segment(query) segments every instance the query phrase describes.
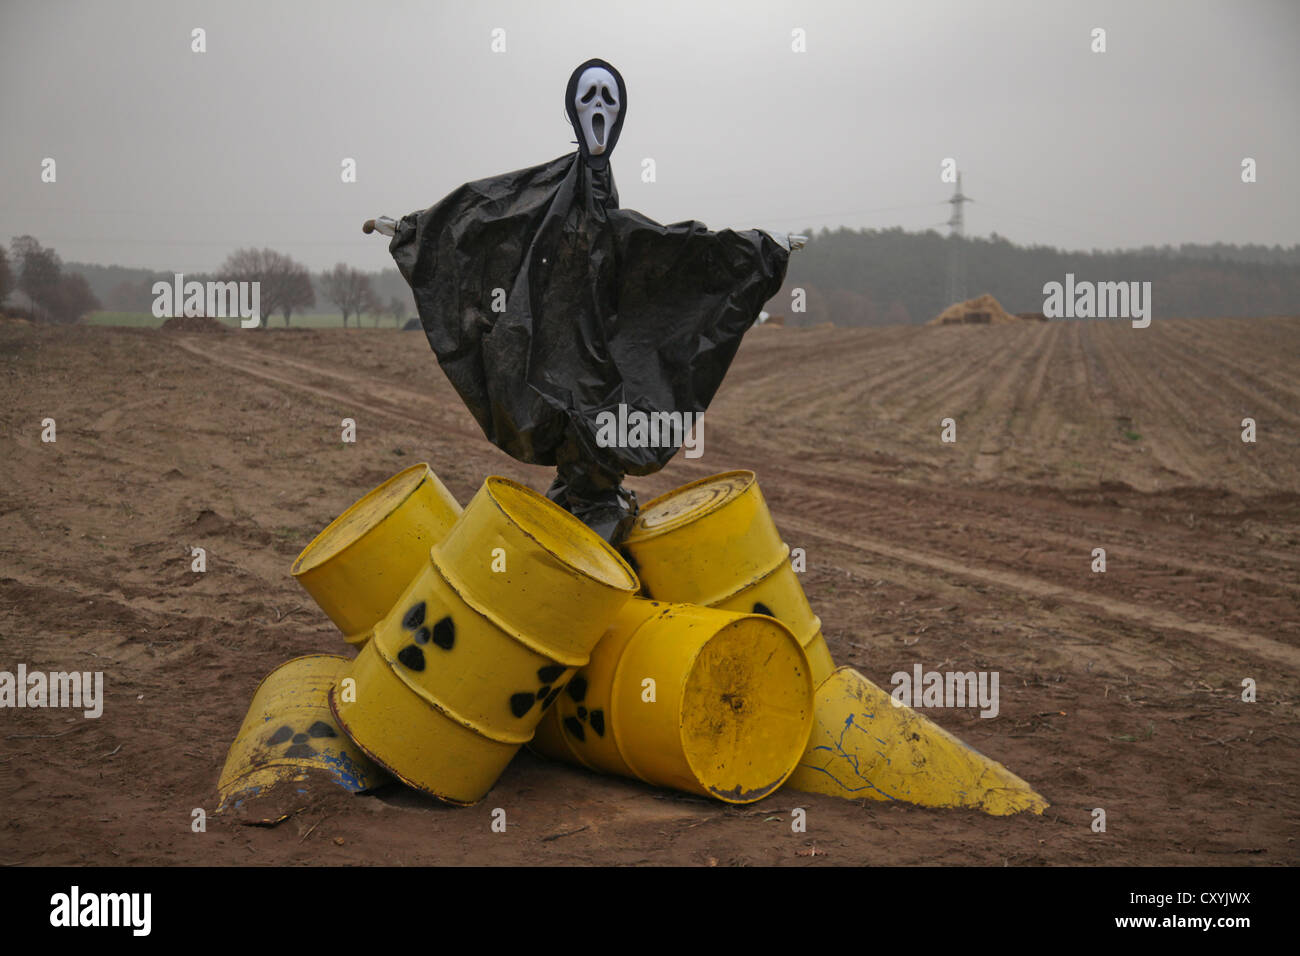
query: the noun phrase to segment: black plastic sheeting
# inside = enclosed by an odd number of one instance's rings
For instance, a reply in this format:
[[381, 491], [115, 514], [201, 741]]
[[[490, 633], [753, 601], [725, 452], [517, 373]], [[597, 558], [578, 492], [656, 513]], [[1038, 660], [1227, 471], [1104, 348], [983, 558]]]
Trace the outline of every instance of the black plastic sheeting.
[[663, 226], [634, 211], [620, 209], [610, 168], [592, 169], [577, 150], [551, 162], [466, 184], [432, 207], [401, 218], [389, 249], [413, 291], [420, 320], [441, 366], [489, 440], [521, 462], [556, 466], [560, 474], [549, 495], [610, 538], [593, 512], [628, 512], [617, 500], [623, 474], [646, 475], [661, 469], [679, 449], [671, 444], [601, 447], [601, 412], [635, 421], [635, 412], [703, 413], [713, 398], [746, 331], [783, 282], [790, 253], [762, 230], [711, 232], [695, 221]]

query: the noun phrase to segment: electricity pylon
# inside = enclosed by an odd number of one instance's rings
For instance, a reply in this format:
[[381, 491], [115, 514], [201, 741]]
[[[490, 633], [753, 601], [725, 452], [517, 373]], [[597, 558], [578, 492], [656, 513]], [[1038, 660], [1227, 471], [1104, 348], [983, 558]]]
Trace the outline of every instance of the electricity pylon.
[[948, 238], [957, 240], [950, 243], [949, 252], [947, 301], [950, 304], [966, 300], [965, 248], [964, 233], [964, 204], [973, 200], [962, 193], [961, 173], [958, 172], [955, 194], [947, 201], [953, 205], [952, 214], [947, 224], [951, 230]]

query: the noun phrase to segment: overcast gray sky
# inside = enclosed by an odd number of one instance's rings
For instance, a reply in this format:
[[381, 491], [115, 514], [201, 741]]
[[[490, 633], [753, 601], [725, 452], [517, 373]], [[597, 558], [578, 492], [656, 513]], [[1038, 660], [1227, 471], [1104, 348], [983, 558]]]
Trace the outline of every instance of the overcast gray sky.
[[[0, 0], [0, 242], [30, 232], [67, 260], [191, 271], [214, 268], [236, 246], [272, 246], [319, 270], [342, 260], [365, 269], [392, 267], [384, 240], [359, 233], [364, 218], [423, 209], [465, 181], [545, 161], [574, 149], [562, 106], [570, 70], [593, 55], [615, 63], [628, 84], [630, 110], [613, 161], [622, 203], [662, 222], [696, 218], [712, 227], [928, 227], [947, 220], [952, 187], [939, 181], [941, 160], [953, 156], [965, 177], [967, 232], [1078, 249], [1211, 241], [1300, 243], [1300, 3], [1295, 0], [1071, 2], [1051, 0], [961, 0], [957, 2], [704, 2], [425, 2], [306, 0], [93, 0]], [[1257, 183], [1240, 182], [1244, 157], [1257, 160]], [[344, 157], [357, 160], [357, 183], [340, 181]], [[193, 28], [206, 30], [207, 53], [190, 52]], [[56, 159], [57, 183], [41, 183], [41, 162]], [[1094, 27], [1106, 29], [1106, 53], [1090, 51]], [[645, 157], [655, 160], [656, 182], [640, 181]], [[505, 53], [492, 52], [493, 28], [505, 30]], [[791, 51], [794, 29], [806, 31], [806, 52]]]

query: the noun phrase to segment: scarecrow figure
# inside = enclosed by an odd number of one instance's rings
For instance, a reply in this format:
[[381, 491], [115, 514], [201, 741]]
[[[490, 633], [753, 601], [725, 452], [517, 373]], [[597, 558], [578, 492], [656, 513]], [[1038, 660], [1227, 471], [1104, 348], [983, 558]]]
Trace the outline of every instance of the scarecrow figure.
[[616, 545], [636, 511], [635, 496], [621, 486], [624, 475], [649, 475], [663, 467], [683, 443], [679, 433], [666, 442], [663, 429], [635, 430], [610, 442], [609, 416], [659, 423], [697, 420], [711, 401], [745, 333], [784, 281], [793, 237], [756, 230], [711, 232], [694, 220], [665, 226], [620, 206], [609, 161], [627, 115], [627, 91], [622, 77], [611, 64], [595, 58], [580, 65], [569, 78], [564, 105], [577, 137], [577, 150], [547, 163], [468, 183], [424, 211], [366, 222], [364, 229], [392, 236], [390, 251], [412, 289], [421, 322], [440, 365], [490, 441], [520, 461], [558, 468], [548, 496]]

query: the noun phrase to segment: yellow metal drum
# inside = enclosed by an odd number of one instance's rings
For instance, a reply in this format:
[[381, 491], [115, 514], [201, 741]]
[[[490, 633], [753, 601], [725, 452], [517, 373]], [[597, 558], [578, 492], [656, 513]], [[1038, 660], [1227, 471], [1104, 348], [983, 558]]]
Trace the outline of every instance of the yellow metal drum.
[[759, 800], [780, 786], [801, 758], [812, 726], [812, 684], [806, 657], [793, 633], [782, 623], [761, 615], [730, 613], [696, 606], [637, 599], [627, 605], [592, 654], [590, 664], [571, 679], [539, 727], [531, 747], [544, 755], [741, 805]]
[[892, 696], [850, 667], [842, 667], [818, 687], [816, 694], [816, 722], [806, 753], [787, 783], [787, 788], [851, 799], [896, 800], [931, 807], [968, 807], [996, 816], [1028, 811], [1040, 815], [1049, 804], [1024, 781], [998, 763], [977, 752], [912, 708], [897, 703]]
[[312, 655], [295, 658], [273, 670], [257, 687], [238, 735], [231, 747], [219, 781], [220, 811], [239, 809], [247, 801], [283, 783], [304, 780], [309, 770], [324, 771], [349, 791], [365, 791], [390, 779], [367, 759], [340, 730], [329, 709], [328, 694], [332, 685], [349, 668], [349, 659], [335, 655]]
[[586, 664], [593, 647], [639, 586], [635, 574], [604, 540], [563, 509], [529, 489], [500, 477], [489, 478], [442, 541], [435, 545], [389, 615], [379, 622], [348, 675], [354, 684], [336, 686], [330, 696], [331, 708], [346, 732], [371, 758], [408, 784], [453, 804], [470, 805], [485, 796], [521, 744], [529, 741], [542, 714], [576, 670]]
[[835, 667], [821, 631], [821, 623], [811, 608], [789, 560], [789, 547], [781, 541], [752, 471], [732, 471], [694, 482], [646, 503], [621, 546], [641, 579], [644, 597], [700, 605], [742, 613], [768, 614], [785, 623], [802, 643], [816, 684], [827, 677]]
[[427, 561], [429, 548], [443, 537], [460, 515], [461, 508], [426, 463], [420, 463], [400, 472], [363, 497], [327, 526], [299, 555], [290, 572], [345, 635], [347, 641], [357, 646], [366, 643], [375, 624], [390, 611], [400, 595]]

